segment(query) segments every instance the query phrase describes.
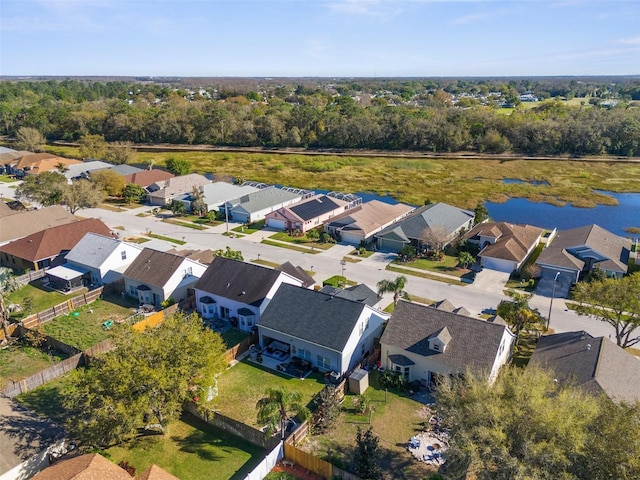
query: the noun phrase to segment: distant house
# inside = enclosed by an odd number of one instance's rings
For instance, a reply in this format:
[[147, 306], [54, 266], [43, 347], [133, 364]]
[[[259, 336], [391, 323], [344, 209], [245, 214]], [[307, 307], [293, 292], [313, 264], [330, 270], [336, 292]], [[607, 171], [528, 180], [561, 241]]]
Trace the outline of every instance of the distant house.
[[259, 191], [260, 189], [251, 185], [236, 185], [225, 182], [216, 182], [205, 185], [202, 187], [203, 199], [207, 207], [207, 211], [224, 211], [224, 206], [226, 202], [230, 202], [245, 195]]
[[445, 311], [461, 315], [470, 317], [471, 313], [464, 307], [455, 307], [449, 300], [445, 299], [434, 303], [429, 306], [438, 310]]
[[122, 176], [126, 176], [130, 175], [144, 171], [144, 169], [127, 164], [120, 164], [116, 165], [111, 165], [107, 168], [117, 173]]
[[504, 222], [496, 223], [480, 223], [462, 237], [468, 242], [475, 244], [480, 248], [479, 256], [482, 267], [508, 273], [519, 270], [533, 251], [539, 245], [544, 229], [529, 225], [518, 225]]
[[95, 170], [99, 170], [109, 168], [114, 166], [106, 162], [95, 160], [87, 161], [67, 166], [63, 174], [67, 179], [70, 182], [75, 179], [84, 178], [88, 178], [91, 172]]
[[124, 176], [124, 180], [126, 184], [135, 184], [140, 186], [146, 188], [155, 183], [169, 180], [175, 176], [172, 173], [158, 169], [152, 169], [148, 170], [143, 170], [130, 174]]
[[275, 343], [285, 356], [295, 356], [310, 362], [312, 366], [323, 372], [334, 371], [342, 375], [352, 369], [369, 353], [373, 352], [374, 340], [380, 336], [383, 324], [389, 315], [372, 308], [366, 304], [291, 285], [283, 284], [279, 288], [258, 322], [258, 329], [261, 346], [268, 350]]
[[284, 283], [300, 286], [304, 283], [288, 273], [254, 264], [233, 260], [223, 257], [216, 257], [207, 269], [195, 286], [196, 304], [197, 311], [206, 319], [220, 318], [230, 320], [236, 323], [241, 330], [250, 331], [257, 323], [280, 285]]
[[193, 289], [195, 285], [206, 270], [206, 266], [190, 259], [178, 255], [145, 248], [135, 259], [123, 274], [126, 294], [137, 299], [142, 304], [147, 304], [158, 306], [163, 302], [171, 298], [177, 302], [181, 302], [187, 298], [189, 289]]
[[455, 239], [460, 234], [472, 228], [475, 215], [473, 211], [466, 210], [443, 203], [437, 203], [424, 206], [417, 209], [408, 216], [376, 234], [378, 249], [399, 252], [406, 246], [411, 245], [418, 251], [439, 247], [434, 242], [442, 248]]
[[104, 285], [120, 280], [124, 271], [138, 256], [142, 252], [143, 248], [135, 244], [130, 244], [115, 238], [89, 232], [65, 255], [66, 265], [79, 271], [84, 271], [88, 281], [94, 285]]
[[541, 253], [535, 263], [541, 268], [541, 278], [537, 289], [552, 290], [547, 286], [553, 283], [556, 278], [561, 290], [566, 291], [595, 268], [601, 269], [607, 276], [621, 278], [628, 270], [628, 265], [631, 248], [631, 240], [616, 235], [594, 224], [567, 230], [559, 231], [554, 239]]
[[382, 367], [397, 373], [409, 382], [418, 381], [427, 386], [436, 386], [444, 377], [464, 374], [468, 368], [485, 374], [490, 381], [495, 378], [499, 370], [510, 358], [515, 341], [515, 337], [506, 326], [493, 322], [489, 322], [440, 309], [400, 300], [396, 306], [394, 312], [385, 329], [380, 341]]
[[314, 285], [315, 281], [303, 268], [299, 266], [295, 266], [290, 262], [288, 261], [276, 267], [276, 271], [277, 270], [284, 272], [301, 281], [303, 287], [308, 288]]
[[[4, 245], [0, 247], [0, 263], [7, 267], [22, 271], [27, 270], [38, 270], [63, 263], [64, 257], [87, 233], [91, 232], [106, 236], [111, 236], [111, 229], [99, 219], [90, 218], [49, 228], [32, 234]], [[12, 219], [15, 215], [7, 218]]]
[[608, 397], [615, 401], [621, 401], [632, 402], [640, 400], [640, 361], [635, 357], [604, 337], [594, 337], [583, 331], [576, 331], [542, 336], [539, 340], [528, 365], [536, 366], [552, 370], [559, 381], [575, 384], [587, 392], [593, 394], [605, 393]]
[[212, 182], [202, 175], [193, 173], [182, 176], [173, 177], [166, 180], [159, 181], [152, 184], [147, 187], [148, 192], [147, 199], [151, 205], [168, 206], [175, 199], [179, 197], [186, 197], [190, 195], [194, 188], [200, 188]]
[[236, 222], [249, 223], [253, 223], [261, 220], [265, 218], [267, 214], [283, 207], [299, 202], [303, 198], [304, 194], [299, 192], [294, 192], [274, 187], [268, 187], [233, 200], [226, 203], [230, 217]]
[[6, 173], [20, 177], [30, 174], [36, 174], [48, 171], [58, 171], [59, 166], [68, 167], [75, 164], [82, 164], [83, 162], [79, 160], [69, 159], [51, 154], [47, 153], [31, 153], [15, 158], [5, 164]]
[[374, 308], [378, 308], [380, 305], [381, 297], [373, 290], [365, 284], [359, 284], [343, 288], [339, 288], [328, 285], [325, 286], [319, 291], [328, 295], [346, 299], [366, 304]]
[[401, 203], [392, 205], [378, 200], [372, 200], [345, 212], [341, 215], [335, 217], [326, 222], [326, 228], [329, 234], [340, 241], [354, 245], [359, 245], [362, 243], [369, 243], [378, 232], [407, 216], [415, 208]]
[[[3, 207], [0, 210], [0, 218], [1, 222], [0, 231], [0, 245], [35, 233], [44, 230], [76, 222], [80, 220], [62, 206], [56, 205], [35, 210], [19, 211], [17, 212]], [[0, 255], [0, 261], [2, 261], [2, 255]], [[0, 204], [5, 205], [3, 201]]]
[[281, 208], [266, 214], [266, 226], [276, 229], [290, 231], [297, 230], [303, 233], [320, 225], [345, 211], [350, 203], [324, 195], [319, 195]]

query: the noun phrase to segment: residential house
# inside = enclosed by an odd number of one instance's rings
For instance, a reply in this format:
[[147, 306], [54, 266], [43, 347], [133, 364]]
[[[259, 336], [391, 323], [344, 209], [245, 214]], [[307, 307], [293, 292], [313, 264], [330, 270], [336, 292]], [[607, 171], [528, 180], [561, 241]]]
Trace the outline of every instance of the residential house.
[[258, 321], [280, 285], [284, 283], [301, 286], [302, 281], [282, 271], [254, 264], [234, 260], [219, 256], [215, 258], [195, 286], [196, 304], [197, 310], [204, 319], [220, 318], [230, 320], [242, 330], [251, 331]]
[[170, 172], [158, 169], [152, 169], [148, 170], [143, 170], [130, 174], [124, 176], [124, 180], [126, 184], [136, 184], [146, 189], [153, 184], [166, 181], [174, 177], [174, 175]]
[[377, 310], [364, 303], [346, 299], [291, 285], [283, 284], [279, 288], [258, 322], [260, 344], [263, 348], [263, 355], [271, 349], [278, 351], [277, 355], [282, 357], [295, 356], [307, 361], [323, 372], [333, 371], [342, 375], [354, 368], [366, 356], [373, 351], [375, 339], [380, 337], [383, 323], [388, 319], [388, 314]]
[[325, 222], [347, 210], [349, 203], [346, 201], [324, 195], [319, 195], [288, 206], [285, 206], [267, 214], [266, 217], [266, 226], [280, 230], [291, 231], [297, 230], [303, 233], [319, 226]]
[[[46, 468], [34, 476], [33, 480], [107, 480], [130, 480], [134, 478], [124, 469], [104, 457], [98, 453], [88, 453], [88, 454], [73, 456], [68, 458], [64, 458]], [[156, 465], [153, 464], [136, 478], [139, 480], [180, 480]]]
[[[78, 219], [65, 208], [59, 205], [44, 208], [17, 212], [13, 210], [4, 208], [0, 209], [0, 219], [2, 224], [0, 228], [0, 245], [5, 244], [10, 241], [25, 237], [40, 231], [79, 221]], [[2, 255], [0, 255], [0, 261], [2, 261]]]
[[328, 295], [346, 299], [366, 304], [374, 308], [379, 308], [382, 297], [379, 296], [376, 291], [364, 284], [360, 284], [342, 288], [334, 287], [330, 285], [325, 286], [319, 291]]
[[166, 250], [167, 252], [182, 256], [198, 262], [208, 266], [212, 262], [216, 255], [216, 251], [209, 249], [204, 250], [192, 249], [184, 249], [180, 250], [174, 248]]
[[604, 393], [614, 401], [621, 401], [632, 402], [640, 400], [640, 361], [635, 357], [604, 337], [594, 337], [584, 331], [574, 331], [542, 336], [538, 342], [528, 365], [552, 370], [555, 378], [559, 381], [571, 383], [580, 387], [585, 391], [592, 394]]
[[304, 198], [305, 193], [298, 191], [293, 191], [272, 187], [268, 187], [255, 192], [244, 195], [237, 199], [230, 201], [225, 204], [231, 219], [237, 222], [246, 223], [253, 223], [261, 220], [265, 218], [267, 214], [281, 208], [298, 202]]
[[274, 268], [277, 270], [284, 272], [297, 279], [301, 281], [303, 287], [308, 288], [312, 287], [316, 283], [312, 276], [307, 273], [303, 268], [299, 266], [295, 266], [290, 262], [288, 261]]
[[387, 227], [397, 222], [408, 215], [415, 208], [401, 203], [395, 204], [390, 204], [377, 200], [372, 200], [355, 207], [342, 214], [331, 219], [324, 225], [330, 235], [340, 241], [354, 245], [358, 245], [371, 242], [376, 234]]
[[108, 169], [113, 171], [124, 177], [137, 173], [144, 171], [144, 169], [127, 164], [119, 164], [117, 165], [109, 165]]
[[486, 268], [508, 273], [519, 271], [527, 259], [540, 243], [544, 229], [529, 225], [518, 225], [505, 222], [496, 223], [481, 223], [477, 225], [462, 237], [469, 243], [476, 244], [480, 249], [478, 256], [481, 265]]
[[69, 159], [51, 154], [47, 153], [29, 153], [19, 157], [15, 158], [4, 164], [7, 174], [22, 177], [28, 174], [36, 174], [48, 171], [58, 171], [60, 166], [68, 167], [75, 164], [82, 164], [83, 162], [79, 160]]
[[178, 303], [186, 300], [189, 295], [189, 290], [193, 289], [200, 278], [205, 272], [207, 267], [200, 263], [178, 255], [151, 249], [145, 248], [141, 252], [123, 273], [126, 294], [138, 299], [139, 303], [153, 305], [157, 307], [163, 302], [172, 299]]
[[407, 382], [418, 381], [427, 386], [436, 386], [444, 377], [462, 375], [469, 369], [484, 373], [490, 381], [495, 378], [501, 366], [509, 361], [515, 341], [515, 336], [506, 326], [428, 306], [400, 300], [396, 306], [393, 314], [387, 325], [380, 341], [382, 367], [402, 375]]
[[376, 234], [378, 249], [400, 252], [405, 246], [412, 245], [418, 252], [429, 249], [442, 249], [459, 235], [473, 227], [475, 215], [473, 211], [466, 210], [443, 203], [437, 203], [424, 206], [417, 209], [408, 216]]
[[94, 160], [90, 161], [87, 161], [67, 166], [63, 174], [67, 179], [70, 184], [72, 180], [84, 178], [88, 178], [91, 172], [95, 170], [106, 169], [113, 165], [103, 161]]
[[[87, 233], [91, 232], [106, 236], [111, 236], [111, 229], [99, 219], [90, 218], [57, 226], [40, 231], [6, 244], [0, 247], [0, 264], [7, 267], [21, 271], [28, 270], [38, 270], [63, 263], [65, 256]], [[18, 215], [14, 215], [7, 218], [12, 219]]]
[[541, 278], [538, 285], [537, 293], [542, 294], [549, 292], [565, 296], [572, 284], [576, 283], [595, 268], [599, 268], [608, 276], [620, 278], [628, 272], [628, 265], [631, 248], [631, 240], [616, 235], [596, 225], [594, 224], [567, 230], [558, 231], [556, 236], [541, 253], [535, 262], [541, 269]]
[[11, 174], [10, 168], [6, 168], [7, 165], [11, 165], [12, 160], [27, 155], [32, 154], [32, 152], [26, 151], [18, 151], [5, 147], [0, 146], [0, 174]]
[[470, 317], [471, 313], [464, 307], [457, 307], [448, 300], [444, 298], [442, 301], [436, 302], [428, 306], [436, 309], [453, 313], [464, 316]]
[[102, 285], [112, 283], [121, 279], [123, 273], [142, 251], [143, 247], [108, 236], [101, 235], [89, 232], [65, 256], [67, 267], [80, 271], [84, 271], [88, 282], [94, 285]]
[[224, 211], [226, 202], [231, 202], [245, 195], [259, 191], [260, 189], [252, 185], [237, 185], [225, 182], [215, 182], [203, 186], [202, 188], [203, 198], [208, 212], [215, 211]]
[[212, 182], [202, 175], [193, 173], [182, 176], [173, 177], [166, 180], [159, 181], [152, 184], [147, 187], [148, 192], [147, 200], [151, 205], [166, 206], [170, 205], [174, 199], [184, 199], [190, 195], [194, 188], [200, 188]]

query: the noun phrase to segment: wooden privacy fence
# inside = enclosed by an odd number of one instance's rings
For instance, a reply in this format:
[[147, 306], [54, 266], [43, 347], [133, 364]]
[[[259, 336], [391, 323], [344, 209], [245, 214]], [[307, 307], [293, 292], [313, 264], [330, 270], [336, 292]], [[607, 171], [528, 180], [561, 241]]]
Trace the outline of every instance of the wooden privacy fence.
[[84, 362], [83, 354], [79, 353], [53, 365], [31, 376], [13, 383], [0, 390], [0, 394], [10, 398], [13, 398], [21, 393], [25, 393], [49, 382], [75, 369]]
[[20, 323], [27, 328], [34, 328], [50, 321], [59, 316], [64, 315], [72, 311], [81, 306], [86, 305], [91, 303], [100, 297], [103, 291], [102, 286], [96, 289], [70, 299], [49, 309], [33, 314], [22, 319]]
[[41, 278], [46, 275], [46, 270], [34, 270], [36, 271], [31, 271], [19, 276], [14, 277], [14, 279], [17, 283], [24, 284], [30, 283], [30, 282]]
[[225, 360], [227, 364], [229, 364], [249, 349], [251, 345], [258, 343], [258, 338], [257, 334], [252, 334], [233, 347], [227, 350], [225, 354]]
[[330, 463], [302, 450], [291, 444], [284, 442], [284, 456], [286, 460], [293, 462], [312, 472], [313, 472], [327, 479], [360, 480], [360, 477], [339, 468]]

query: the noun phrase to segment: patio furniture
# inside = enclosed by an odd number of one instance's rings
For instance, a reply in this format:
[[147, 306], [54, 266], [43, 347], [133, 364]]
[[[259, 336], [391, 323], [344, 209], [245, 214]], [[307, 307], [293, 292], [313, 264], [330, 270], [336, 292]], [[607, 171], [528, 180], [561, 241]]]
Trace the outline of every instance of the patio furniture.
[[108, 320], [104, 322], [103, 321], [102, 325], [105, 330], [109, 330], [112, 326], [114, 322], [112, 321], [114, 320]]

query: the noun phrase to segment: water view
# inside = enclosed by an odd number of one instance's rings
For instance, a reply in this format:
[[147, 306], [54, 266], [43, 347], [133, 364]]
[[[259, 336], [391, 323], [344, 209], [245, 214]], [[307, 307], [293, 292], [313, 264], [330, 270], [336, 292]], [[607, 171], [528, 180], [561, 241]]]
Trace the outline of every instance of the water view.
[[640, 236], [640, 234], [633, 234], [625, 232], [624, 228], [635, 227], [640, 228], [640, 193], [620, 193], [601, 192], [616, 198], [620, 204], [616, 206], [599, 205], [593, 208], [577, 208], [569, 205], [560, 207], [545, 203], [536, 203], [525, 199], [517, 198], [511, 199], [504, 203], [485, 202], [485, 205], [491, 218], [496, 221], [503, 221], [529, 224], [551, 229], [555, 227], [561, 230], [573, 228], [595, 223], [617, 235], [635, 238]]

